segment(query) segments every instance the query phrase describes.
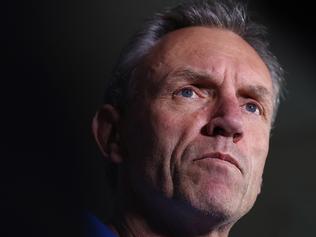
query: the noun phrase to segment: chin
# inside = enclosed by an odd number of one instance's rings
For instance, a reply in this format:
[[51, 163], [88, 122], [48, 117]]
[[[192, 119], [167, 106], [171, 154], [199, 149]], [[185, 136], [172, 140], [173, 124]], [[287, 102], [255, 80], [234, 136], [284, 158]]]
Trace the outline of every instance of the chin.
[[177, 223], [181, 223], [182, 228], [184, 228], [187, 233], [193, 230], [198, 232], [194, 233], [197, 235], [203, 235], [215, 229], [229, 230], [233, 225], [241, 217], [236, 212], [237, 209], [234, 204], [225, 202], [221, 202], [217, 197], [210, 197], [206, 200], [190, 200], [184, 199], [180, 200], [176, 200], [178, 210], [182, 210], [178, 214], [182, 214], [179, 216], [176, 215], [172, 218], [178, 220]]
[[224, 183], [219, 183], [214, 182], [203, 185], [201, 184], [190, 190], [187, 189], [177, 194], [177, 198], [183, 201], [192, 208], [192, 211], [207, 221], [209, 221], [220, 223], [225, 223], [227, 224], [236, 222], [239, 218], [247, 212], [243, 207], [242, 202], [245, 192], [245, 188], [239, 187], [242, 185], [236, 185]]

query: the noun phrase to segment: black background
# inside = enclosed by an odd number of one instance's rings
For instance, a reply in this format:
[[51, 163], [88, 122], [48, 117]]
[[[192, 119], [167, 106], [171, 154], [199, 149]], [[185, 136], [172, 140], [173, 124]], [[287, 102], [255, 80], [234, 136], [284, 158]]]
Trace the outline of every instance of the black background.
[[[79, 236], [81, 232], [80, 212], [85, 205], [102, 214], [105, 208], [106, 195], [102, 159], [93, 140], [90, 129], [91, 120], [97, 108], [101, 105], [105, 82], [122, 47], [145, 18], [165, 6], [174, 4], [179, 1], [138, 0], [132, 1], [72, 1], [11, 1], [1, 6], [1, 86], [1, 181], [1, 214], [4, 236]], [[272, 51], [277, 55], [286, 72], [287, 86], [288, 91], [285, 102], [281, 104], [279, 115], [271, 141], [271, 148], [265, 172], [263, 189], [253, 210], [235, 226], [232, 232], [233, 237], [244, 236], [268, 237], [281, 236], [316, 236], [316, 231], [313, 227], [316, 210], [316, 171], [316, 127], [315, 122], [316, 116], [315, 103], [316, 99], [315, 30], [315, 22], [312, 3], [307, 1], [253, 1], [249, 3], [251, 9], [259, 13], [259, 19], [269, 27]]]

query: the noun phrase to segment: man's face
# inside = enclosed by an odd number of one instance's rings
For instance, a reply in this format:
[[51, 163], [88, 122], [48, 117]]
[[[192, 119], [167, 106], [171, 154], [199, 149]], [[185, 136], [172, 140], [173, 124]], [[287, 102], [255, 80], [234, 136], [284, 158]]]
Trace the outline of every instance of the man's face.
[[146, 202], [150, 203], [151, 197], [144, 196], [147, 191], [176, 202], [181, 202], [205, 213], [221, 213], [236, 220], [251, 208], [260, 190], [263, 170], [268, 151], [273, 105], [273, 94], [272, 83], [268, 69], [254, 49], [238, 36], [230, 31], [201, 27], [191, 27], [178, 30], [168, 34], [153, 48], [141, 67], [136, 68], [135, 76], [137, 80], [135, 97], [124, 118], [125, 127], [122, 140], [126, 150], [124, 174], [126, 184]]

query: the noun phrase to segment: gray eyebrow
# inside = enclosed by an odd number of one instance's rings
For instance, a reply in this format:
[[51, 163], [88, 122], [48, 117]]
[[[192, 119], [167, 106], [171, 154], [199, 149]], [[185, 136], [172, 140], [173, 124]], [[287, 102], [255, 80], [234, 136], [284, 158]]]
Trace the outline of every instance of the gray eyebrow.
[[244, 95], [246, 95], [257, 98], [258, 99], [267, 100], [272, 102], [273, 99], [272, 92], [269, 91], [266, 87], [259, 85], [250, 85], [241, 89], [240, 88], [239, 94]]
[[197, 79], [210, 80], [208, 79], [213, 78], [213, 76], [208, 73], [204, 71], [200, 71], [194, 70], [188, 67], [184, 68], [181, 68], [173, 72], [173, 76], [178, 77], [178, 76], [183, 77], [189, 79]]
[[173, 82], [184, 81], [204, 81], [213, 84], [211, 78], [213, 78], [210, 74], [206, 72], [201, 70], [201, 71], [191, 69], [190, 67], [181, 67], [174, 70], [168, 72], [162, 76], [162, 80], [157, 81], [156, 84], [156, 88], [158, 88], [166, 84], [172, 84]]
[[[216, 83], [216, 76], [211, 73], [207, 72], [203, 70], [199, 70], [193, 69], [189, 67], [181, 67], [165, 75], [164, 79], [168, 78], [167, 83], [171, 83], [176, 80], [177, 81], [181, 78], [187, 80], [198, 80], [207, 81], [207, 82], [215, 85]], [[237, 92], [239, 95], [247, 97], [251, 97], [258, 100], [273, 104], [273, 93], [265, 87], [261, 85], [249, 85], [247, 86], [242, 88], [238, 91]]]
[[[259, 85], [249, 85], [245, 87], [241, 89], [240, 88], [239, 94], [248, 94], [249, 96], [253, 96], [259, 99], [265, 99], [269, 100], [269, 99], [273, 100], [273, 95], [271, 91], [269, 91], [266, 87]], [[216, 79], [215, 75], [213, 75], [207, 72], [203, 71], [199, 71], [193, 70], [190, 68], [183, 68], [181, 69], [174, 72], [175, 77], [180, 76], [191, 79], [201, 79], [205, 80]]]

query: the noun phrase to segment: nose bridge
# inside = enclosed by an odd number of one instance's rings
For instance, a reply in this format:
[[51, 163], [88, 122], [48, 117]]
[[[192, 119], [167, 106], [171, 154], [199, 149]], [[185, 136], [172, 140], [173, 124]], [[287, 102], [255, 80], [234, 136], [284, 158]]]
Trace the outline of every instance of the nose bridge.
[[226, 119], [239, 121], [240, 119], [241, 112], [239, 102], [235, 92], [232, 92], [222, 95], [221, 94], [219, 99], [218, 97], [218, 102], [215, 116], [217, 116], [222, 117]]
[[238, 98], [234, 90], [228, 90], [230, 91], [225, 90], [224, 94], [219, 94], [215, 108], [209, 122], [208, 127], [208, 132], [210, 136], [219, 136], [232, 137], [235, 143], [241, 139], [243, 135], [243, 130], [242, 113], [239, 102]]

